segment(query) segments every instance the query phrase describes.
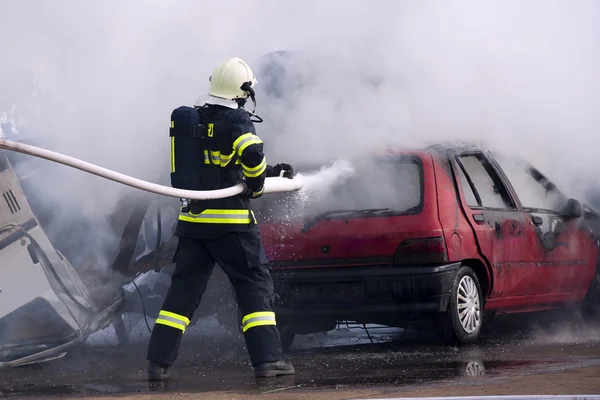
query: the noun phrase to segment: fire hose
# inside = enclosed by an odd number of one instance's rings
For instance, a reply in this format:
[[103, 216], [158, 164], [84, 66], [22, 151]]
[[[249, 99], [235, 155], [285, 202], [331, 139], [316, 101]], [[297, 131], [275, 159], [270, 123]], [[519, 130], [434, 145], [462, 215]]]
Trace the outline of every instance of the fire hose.
[[[218, 199], [230, 197], [242, 193], [245, 189], [245, 184], [241, 183], [222, 189], [202, 191], [183, 190], [153, 183], [139, 179], [72, 157], [45, 149], [30, 145], [0, 138], [0, 148], [25, 154], [55, 162], [132, 187], [149, 192], [161, 195], [183, 199], [198, 200]], [[264, 193], [276, 193], [300, 190], [303, 185], [302, 180], [299, 176], [293, 179], [278, 177], [265, 178]]]

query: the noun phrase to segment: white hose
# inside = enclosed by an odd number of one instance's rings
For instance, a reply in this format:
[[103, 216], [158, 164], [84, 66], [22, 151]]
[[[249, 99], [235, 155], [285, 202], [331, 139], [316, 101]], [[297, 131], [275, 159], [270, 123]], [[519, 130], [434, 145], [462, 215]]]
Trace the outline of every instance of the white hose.
[[[0, 139], [0, 148], [18, 152], [45, 159], [75, 168], [119, 183], [146, 191], [171, 197], [197, 200], [218, 199], [234, 196], [245, 190], [244, 184], [240, 183], [234, 186], [222, 189], [205, 191], [198, 191], [184, 190], [156, 184], [142, 180], [107, 169], [72, 157], [37, 147], [4, 139]], [[264, 193], [271, 193], [295, 191], [301, 189], [303, 185], [301, 178], [299, 177], [292, 179], [277, 177], [265, 178], [265, 186]]]

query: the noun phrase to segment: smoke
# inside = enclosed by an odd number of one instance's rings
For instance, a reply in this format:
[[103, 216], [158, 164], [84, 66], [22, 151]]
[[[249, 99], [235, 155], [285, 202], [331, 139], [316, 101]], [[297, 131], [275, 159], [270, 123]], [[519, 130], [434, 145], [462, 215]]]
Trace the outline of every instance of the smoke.
[[[257, 126], [270, 163], [321, 164], [391, 146], [415, 146], [432, 141], [473, 140], [532, 161], [560, 184], [573, 185], [575, 176], [593, 179], [598, 165], [596, 139], [600, 121], [600, 63], [597, 21], [600, 5], [594, 1], [539, 1], [371, 2], [309, 1], [297, 2], [257, 1], [203, 2], [184, 0], [164, 2], [143, 0], [88, 2], [74, 0], [38, 1], [0, 2], [2, 48], [0, 58], [2, 82], [14, 83], [15, 71], [31, 71], [36, 85], [4, 85], [0, 88], [3, 112], [19, 125], [18, 133], [40, 140], [51, 149], [144, 179], [168, 185], [169, 157], [168, 125], [171, 109], [206, 97], [211, 68], [231, 56], [240, 56], [255, 66], [262, 54], [277, 50], [292, 50], [300, 54], [292, 64], [292, 72], [303, 78], [300, 87], [290, 88], [287, 100], [278, 102], [264, 94], [258, 81], [258, 112], [266, 122]], [[36, 189], [57, 214], [53, 221], [62, 229], [70, 228], [78, 217], [94, 222], [83, 236], [88, 248], [115, 248], [119, 231], [105, 221], [125, 199], [140, 195], [138, 191], [64, 167], [48, 165], [44, 178], [36, 180]], [[62, 216], [75, 215], [65, 228]]]

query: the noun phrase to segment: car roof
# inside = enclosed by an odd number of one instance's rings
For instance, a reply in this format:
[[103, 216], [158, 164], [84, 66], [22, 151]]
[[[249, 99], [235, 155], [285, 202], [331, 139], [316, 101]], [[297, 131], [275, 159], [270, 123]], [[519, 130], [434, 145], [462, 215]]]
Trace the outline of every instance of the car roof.
[[352, 152], [346, 152], [345, 157], [335, 157], [334, 159], [309, 162], [305, 165], [318, 168], [329, 162], [344, 159], [348, 160], [364, 158], [365, 157], [397, 155], [408, 155], [415, 156], [426, 159], [432, 156], [447, 156], [449, 151], [488, 151], [485, 147], [477, 144], [458, 142], [449, 142], [447, 143], [439, 142], [419, 147], [397, 146], [391, 146], [383, 147], [378, 150], [364, 150], [358, 149]]
[[433, 155], [446, 154], [451, 151], [488, 151], [486, 147], [476, 143], [462, 142], [442, 142], [432, 143], [426, 146], [418, 147], [393, 147], [380, 150], [370, 153], [374, 155], [386, 155], [390, 154], [407, 155]]

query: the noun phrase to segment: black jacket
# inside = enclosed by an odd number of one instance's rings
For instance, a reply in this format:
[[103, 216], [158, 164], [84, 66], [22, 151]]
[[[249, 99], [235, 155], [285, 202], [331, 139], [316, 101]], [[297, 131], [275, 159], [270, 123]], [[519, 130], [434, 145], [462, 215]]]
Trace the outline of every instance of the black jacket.
[[[266, 158], [263, 152], [263, 142], [256, 134], [255, 128], [248, 113], [242, 108], [233, 109], [216, 105], [203, 106], [199, 111], [205, 119], [206, 131], [204, 150], [204, 163], [199, 172], [201, 179], [201, 190], [213, 190], [231, 187], [243, 180], [255, 195], [260, 195], [264, 189], [264, 182], [268, 172], [272, 175], [272, 167], [267, 168]], [[227, 232], [257, 230], [256, 220], [250, 206], [250, 198], [239, 195], [221, 199], [194, 201], [190, 204], [190, 213], [180, 212], [175, 234], [180, 237], [207, 238], [216, 238]]]

